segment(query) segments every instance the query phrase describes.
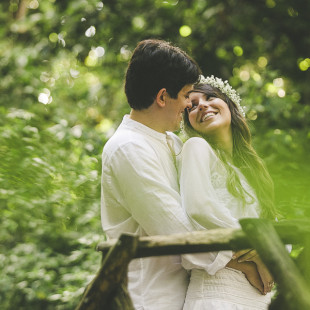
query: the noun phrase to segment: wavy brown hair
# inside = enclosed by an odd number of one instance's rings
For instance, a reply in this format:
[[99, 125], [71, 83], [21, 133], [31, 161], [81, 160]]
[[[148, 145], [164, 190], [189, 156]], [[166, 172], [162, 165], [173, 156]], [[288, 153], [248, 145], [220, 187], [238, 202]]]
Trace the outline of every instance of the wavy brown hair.
[[[234, 165], [238, 168], [246, 178], [248, 182], [255, 192], [261, 208], [261, 217], [266, 218], [275, 219], [276, 214], [274, 204], [274, 186], [270, 175], [262, 159], [258, 156], [251, 143], [251, 133], [245, 118], [240, 112], [237, 106], [231, 101], [229, 97], [224, 94], [218, 89], [207, 84], [200, 83], [195, 85], [192, 92], [197, 92], [205, 94], [207, 98], [214, 97], [222, 99], [228, 106], [231, 113], [231, 125], [233, 142], [232, 161]], [[212, 147], [216, 152], [223, 163], [228, 173], [227, 184], [227, 188], [232, 195], [241, 199], [244, 206], [246, 203], [246, 197], [251, 195], [245, 191], [241, 184], [239, 177], [235, 170], [228, 164], [230, 156], [225, 152], [221, 148], [216, 142], [193, 129], [189, 121], [187, 109], [184, 115], [184, 130], [188, 137], [198, 136], [204, 138]]]

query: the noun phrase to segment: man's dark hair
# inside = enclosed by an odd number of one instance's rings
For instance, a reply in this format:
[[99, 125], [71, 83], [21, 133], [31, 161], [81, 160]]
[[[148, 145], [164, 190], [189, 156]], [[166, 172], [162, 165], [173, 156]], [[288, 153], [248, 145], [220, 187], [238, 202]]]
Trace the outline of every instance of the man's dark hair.
[[150, 39], [139, 42], [133, 53], [127, 69], [125, 83], [125, 91], [129, 105], [132, 109], [140, 110], [148, 108], [153, 102], [159, 90], [165, 87], [171, 98], [177, 98], [178, 93], [185, 85], [194, 83], [199, 79], [200, 70], [197, 64], [194, 60], [178, 47], [173, 46], [168, 42], [160, 40]]

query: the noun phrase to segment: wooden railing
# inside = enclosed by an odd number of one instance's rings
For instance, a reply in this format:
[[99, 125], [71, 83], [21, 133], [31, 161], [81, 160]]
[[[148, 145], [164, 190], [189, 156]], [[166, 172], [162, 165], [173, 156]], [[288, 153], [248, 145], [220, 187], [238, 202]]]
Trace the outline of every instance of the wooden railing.
[[[267, 220], [257, 219], [244, 219], [240, 221], [242, 229], [217, 229], [206, 231], [198, 231], [189, 233], [164, 236], [158, 236], [140, 237], [124, 234], [117, 240], [111, 240], [98, 245], [97, 250], [102, 252], [103, 258], [101, 267], [91, 283], [87, 287], [81, 300], [76, 310], [133, 310], [134, 308], [127, 290], [127, 270], [129, 262], [135, 258], [154, 256], [206, 252], [224, 250], [231, 250], [235, 251], [248, 248], [255, 248], [272, 274], [277, 285], [277, 295], [268, 309], [295, 310], [306, 310], [310, 308], [310, 220], [299, 220], [283, 221], [279, 223], [273, 223]], [[283, 244], [299, 244], [301, 252], [297, 259], [293, 260]]]

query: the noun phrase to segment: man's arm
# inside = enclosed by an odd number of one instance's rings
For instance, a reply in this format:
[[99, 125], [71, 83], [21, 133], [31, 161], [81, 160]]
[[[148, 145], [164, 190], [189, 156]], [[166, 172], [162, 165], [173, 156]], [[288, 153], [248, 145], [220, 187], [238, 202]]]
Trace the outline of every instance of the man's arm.
[[172, 187], [170, 182], [167, 177], [165, 169], [161, 164], [157, 154], [151, 147], [142, 143], [135, 143], [131, 142], [124, 145], [115, 152], [111, 158], [111, 165], [114, 176], [117, 180], [120, 191], [124, 199], [124, 206], [127, 210], [148, 235], [161, 235], [186, 232], [194, 230], [193, 226], [181, 206], [180, 196], [177, 190]]
[[254, 263], [253, 261], [243, 262], [238, 262], [238, 259], [234, 259], [230, 261], [229, 262], [226, 266], [243, 272], [250, 283], [255, 287], [264, 295], [271, 291], [272, 287], [269, 284], [271, 280], [272, 283], [272, 278], [268, 278], [268, 276], [264, 273], [267, 271], [269, 275], [268, 269], [264, 269], [264, 267], [260, 262]]

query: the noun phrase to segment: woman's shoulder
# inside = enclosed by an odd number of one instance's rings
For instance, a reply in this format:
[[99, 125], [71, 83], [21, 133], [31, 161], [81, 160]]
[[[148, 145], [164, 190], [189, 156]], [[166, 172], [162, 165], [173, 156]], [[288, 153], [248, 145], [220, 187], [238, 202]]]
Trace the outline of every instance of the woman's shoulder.
[[183, 151], [188, 150], [195, 151], [199, 150], [200, 151], [204, 150], [210, 152], [214, 153], [213, 149], [212, 148], [208, 142], [204, 139], [200, 137], [191, 137], [193, 138], [189, 138], [184, 144], [183, 147]]

